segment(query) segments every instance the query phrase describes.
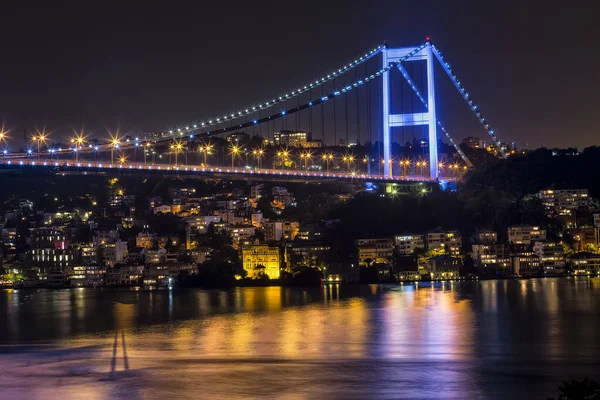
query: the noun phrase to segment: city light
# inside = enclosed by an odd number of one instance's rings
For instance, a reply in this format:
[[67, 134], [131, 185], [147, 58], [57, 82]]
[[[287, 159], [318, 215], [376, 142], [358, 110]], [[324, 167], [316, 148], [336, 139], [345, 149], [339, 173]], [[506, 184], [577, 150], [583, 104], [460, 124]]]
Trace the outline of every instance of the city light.
[[265, 152], [266, 151], [262, 148], [257, 148], [259, 149], [254, 149], [252, 152], [253, 156], [257, 159], [257, 165], [260, 170], [261, 166], [261, 161]]
[[174, 141], [170, 146], [170, 148], [173, 152], [175, 156], [175, 164], [177, 167], [178, 163], [178, 154], [183, 151], [184, 145], [182, 141], [178, 140], [176, 141]]
[[229, 155], [231, 156], [232, 164], [232, 168], [235, 168], [235, 158], [239, 155], [242, 150], [240, 146], [236, 145], [231, 145], [231, 146], [229, 150]]
[[110, 138], [109, 145], [110, 143], [111, 155], [111, 164], [115, 163], [114, 162], [114, 151], [119, 148], [121, 139], [118, 135], [119, 135], [117, 131], [114, 135], [109, 132]]
[[302, 153], [301, 152], [300, 157], [303, 161], [304, 159], [305, 166], [305, 170], [308, 170], [308, 162], [312, 160], [314, 154], [308, 151], [306, 151]]
[[283, 170], [285, 166], [285, 162], [286, 162], [288, 158], [290, 153], [289, 150], [285, 149], [284, 149], [277, 152], [277, 157], [281, 159], [281, 169]]
[[329, 173], [329, 162], [334, 160], [334, 155], [331, 153], [325, 153], [320, 157], [325, 161], [326, 165], [326, 172]]

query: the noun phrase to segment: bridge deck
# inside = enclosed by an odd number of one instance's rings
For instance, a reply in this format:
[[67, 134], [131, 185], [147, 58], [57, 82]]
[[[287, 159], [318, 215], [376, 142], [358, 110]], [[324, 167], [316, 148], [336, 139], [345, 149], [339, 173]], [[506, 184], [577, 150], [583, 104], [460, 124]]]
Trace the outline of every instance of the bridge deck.
[[21, 168], [49, 170], [60, 172], [102, 172], [106, 173], [117, 172], [148, 173], [147, 172], [178, 175], [198, 175], [226, 179], [254, 179], [275, 178], [279, 180], [302, 181], [335, 181], [364, 182], [399, 183], [434, 182], [430, 178], [419, 176], [409, 176], [387, 177], [383, 175], [351, 172], [300, 171], [257, 168], [233, 168], [218, 166], [174, 165], [133, 163], [113, 164], [102, 162], [72, 162], [49, 160], [0, 160], [0, 170], [6, 171]]

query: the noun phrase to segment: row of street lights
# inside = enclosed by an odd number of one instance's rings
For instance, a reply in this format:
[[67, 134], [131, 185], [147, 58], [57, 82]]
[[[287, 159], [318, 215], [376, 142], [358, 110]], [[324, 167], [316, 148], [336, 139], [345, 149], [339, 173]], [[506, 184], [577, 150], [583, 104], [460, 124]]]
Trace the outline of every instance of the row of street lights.
[[[231, 156], [232, 168], [235, 168], [235, 159], [243, 154], [249, 154], [256, 159], [258, 169], [262, 167], [262, 159], [267, 153], [265, 148], [257, 148], [248, 153], [246, 153], [244, 148], [238, 145], [230, 145], [229, 154]], [[408, 170], [413, 164], [422, 176], [428, 165], [427, 160], [419, 160], [414, 162], [408, 159], [403, 159], [398, 162], [404, 176], [408, 175]], [[81, 133], [75, 133], [74, 137], [70, 139], [76, 162], [79, 160], [78, 152], [85, 147], [86, 137]], [[39, 157], [42, 144], [46, 144], [50, 136], [45, 131], [37, 131], [31, 141], [37, 145], [37, 156]], [[203, 156], [204, 165], [208, 165], [208, 156], [213, 154], [214, 146], [209, 143], [202, 143], [197, 149]], [[175, 165], [179, 164], [178, 156], [187, 146], [181, 141], [174, 141], [169, 147], [175, 158]], [[439, 162], [438, 167], [441, 172], [446, 168], [454, 174], [460, 171], [466, 171], [468, 166], [462, 166], [457, 163], [446, 164]], [[281, 149], [275, 155], [280, 161], [282, 171], [291, 157], [291, 151], [287, 149]], [[311, 151], [304, 151], [299, 154], [300, 163], [307, 171], [314, 155]], [[117, 135], [112, 136], [109, 142], [111, 154], [111, 164], [114, 164], [114, 152], [120, 148], [121, 140]], [[346, 166], [349, 173], [357, 160], [354, 154], [346, 154], [339, 158]], [[331, 165], [336, 158], [333, 153], [322, 153], [320, 157], [325, 166], [328, 173]], [[144, 164], [147, 164], [147, 154], [152, 146], [150, 142], [140, 144], [136, 137], [135, 148], [141, 147], [144, 155]], [[2, 128], [0, 132], [0, 142], [6, 143], [6, 131]], [[118, 160], [121, 164], [126, 161], [126, 157], [121, 154]], [[367, 165], [369, 159], [365, 156], [361, 161]], [[48, 149], [51, 154], [55, 153], [54, 149]], [[394, 164], [393, 158], [389, 163]], [[186, 154], [186, 165], [187, 163], [187, 152]], [[98, 146], [93, 147], [97, 150]]]

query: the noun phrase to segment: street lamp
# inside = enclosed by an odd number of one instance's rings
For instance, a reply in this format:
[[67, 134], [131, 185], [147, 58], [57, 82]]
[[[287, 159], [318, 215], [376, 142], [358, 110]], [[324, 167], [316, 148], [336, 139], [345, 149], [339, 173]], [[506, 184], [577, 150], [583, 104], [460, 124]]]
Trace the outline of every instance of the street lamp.
[[285, 165], [285, 161], [286, 161], [290, 153], [289, 150], [282, 150], [278, 152], [277, 155], [281, 160], [281, 169], [284, 170]]
[[322, 159], [325, 161], [326, 165], [326, 172], [329, 173], [329, 162], [332, 161], [333, 161], [334, 157], [332, 153], [326, 153], [322, 154]]
[[178, 164], [178, 153], [183, 151], [183, 143], [180, 141], [176, 141], [171, 145], [171, 149], [174, 151], [175, 155], [175, 166], [179, 165]]
[[252, 155], [257, 159], [257, 163], [259, 170], [261, 167], [261, 161], [265, 151], [263, 151], [265, 150], [261, 148], [259, 149], [255, 149], [252, 151]]
[[113, 136], [111, 133], [111, 138], [110, 142], [111, 148], [111, 166], [114, 162], [114, 151], [119, 148], [120, 142], [121, 139], [118, 137], [118, 133]]
[[40, 150], [40, 146], [42, 143], [45, 144], [47, 140], [49, 135], [43, 131], [42, 132], [38, 131], [37, 132], [37, 136], [34, 135], [32, 138], [32, 141], [37, 143], [37, 156], [39, 159]]
[[4, 123], [0, 129], [0, 142], [4, 142], [6, 145], [7, 132], [4, 127]]
[[400, 161], [400, 166], [402, 167], [403, 171], [403, 176], [407, 176], [407, 171], [408, 165], [409, 167], [411, 163], [410, 160], [406, 159], [404, 159]]
[[422, 161], [418, 161], [417, 160], [416, 165], [419, 169], [420, 175], [424, 177], [423, 168], [427, 167], [428, 164], [426, 160], [425, 162], [424, 160]]
[[204, 165], [207, 166], [207, 155], [210, 155], [213, 147], [213, 146], [214, 145], [207, 144], [199, 146], [199, 151], [203, 153], [204, 155]]
[[229, 154], [231, 155], [232, 164], [232, 168], [236, 168], [234, 166], [235, 158], [239, 155], [241, 151], [241, 147], [237, 145], [232, 145], [230, 148]]
[[442, 162], [438, 162], [438, 173], [444, 172], [443, 171], [443, 170], [445, 167], [444, 163]]
[[307, 151], [302, 153], [301, 152], [300, 157], [303, 161], [304, 159], [305, 166], [305, 170], [308, 170], [308, 162], [312, 160], [313, 155], [311, 152]]
[[85, 136], [82, 134], [84, 133], [78, 134], [76, 132], [76, 136], [73, 138], [71, 138], [71, 143], [75, 144], [74, 145], [73, 151], [74, 151], [76, 162], [78, 162], [78, 150], [81, 149], [85, 141]]
[[146, 142], [145, 145], [142, 145], [142, 149], [144, 156], [144, 165], [148, 164], [147, 163], [147, 154], [149, 150], [150, 146], [151, 148], [151, 144], [150, 142]]
[[347, 154], [342, 157], [342, 161], [347, 164], [347, 171], [350, 172], [351, 163], [352, 165], [353, 163], [355, 158], [353, 154]]
[[[390, 158], [389, 162], [390, 166], [390, 178], [394, 177], [393, 176], [393, 172], [394, 158]], [[385, 159], [381, 159], [381, 165], [384, 166], [384, 170], [385, 168]]]

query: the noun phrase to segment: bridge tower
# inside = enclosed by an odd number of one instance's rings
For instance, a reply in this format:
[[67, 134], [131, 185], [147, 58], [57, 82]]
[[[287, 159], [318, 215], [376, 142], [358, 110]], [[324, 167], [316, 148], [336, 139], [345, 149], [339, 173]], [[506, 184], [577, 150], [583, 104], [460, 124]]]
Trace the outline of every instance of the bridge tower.
[[[416, 61], [426, 61], [427, 100], [427, 112], [421, 113], [412, 113], [390, 114], [390, 74], [386, 73], [382, 75], [383, 95], [383, 130], [384, 164], [384, 174], [387, 178], [392, 176], [391, 151], [391, 128], [411, 126], [428, 125], [429, 162], [431, 179], [438, 179], [438, 159], [437, 120], [435, 104], [434, 61], [434, 55], [431, 43], [428, 41], [426, 46], [415, 55], [405, 62]], [[396, 48], [392, 49], [387, 47], [382, 50], [383, 69], [388, 67], [390, 63], [397, 61], [408, 54], [415, 49], [414, 47], [406, 48]]]

